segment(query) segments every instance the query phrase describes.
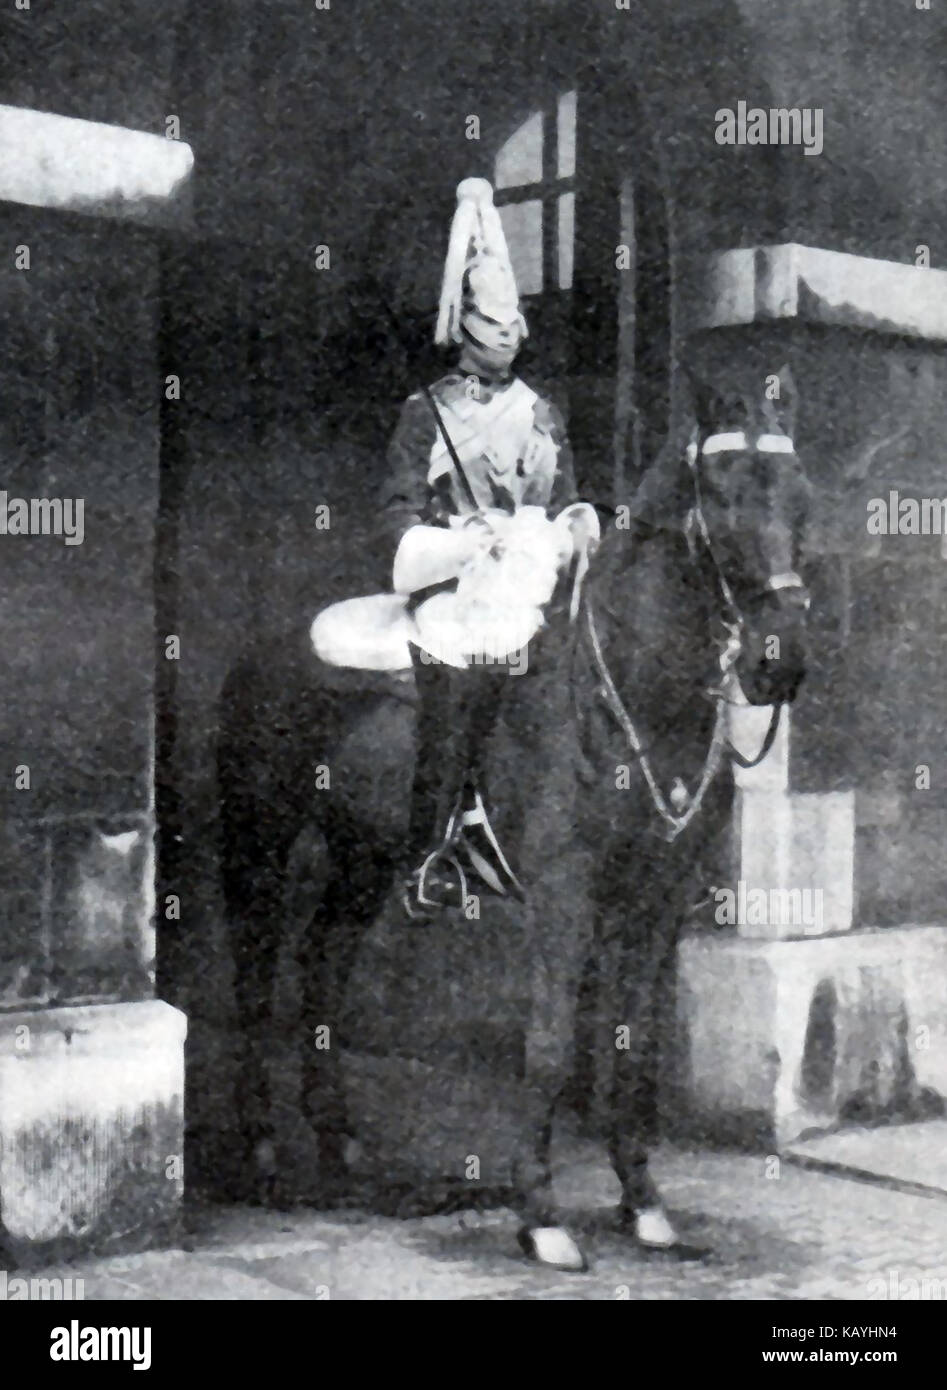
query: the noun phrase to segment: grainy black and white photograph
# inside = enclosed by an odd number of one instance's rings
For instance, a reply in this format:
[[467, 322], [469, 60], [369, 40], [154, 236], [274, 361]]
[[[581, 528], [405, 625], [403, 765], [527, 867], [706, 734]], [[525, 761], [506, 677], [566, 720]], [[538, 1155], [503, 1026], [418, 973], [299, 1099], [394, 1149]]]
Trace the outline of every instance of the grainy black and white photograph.
[[901, 1360], [893, 1304], [947, 1299], [947, 129], [947, 2], [911, 0], [0, 0], [0, 846], [0, 1302], [43, 1303], [49, 1332], [29, 1350], [34, 1364], [113, 1361], [167, 1369], [178, 1353], [151, 1313], [155, 1304], [321, 1302], [320, 1329], [338, 1302], [567, 1301], [879, 1305], [765, 1310], [745, 1340], [749, 1363]]

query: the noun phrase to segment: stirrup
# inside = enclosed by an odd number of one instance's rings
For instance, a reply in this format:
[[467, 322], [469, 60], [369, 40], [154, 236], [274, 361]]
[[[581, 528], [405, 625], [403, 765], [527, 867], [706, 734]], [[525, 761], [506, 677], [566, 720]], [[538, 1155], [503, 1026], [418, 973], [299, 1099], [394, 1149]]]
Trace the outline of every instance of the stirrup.
[[[525, 899], [524, 890], [502, 849], [493, 829], [479, 789], [474, 787], [474, 807], [461, 815], [460, 843], [477, 871], [494, 891], [504, 895], [509, 890], [519, 899]], [[462, 835], [466, 828], [480, 828], [499, 866], [500, 872]]]
[[[501, 896], [510, 894], [520, 901], [525, 901], [525, 892], [503, 851], [493, 829], [480, 790], [473, 785], [473, 806], [464, 811], [465, 792], [459, 794], [449, 815], [441, 841], [427, 856], [405, 885], [402, 896], [402, 902], [406, 915], [413, 920], [430, 916], [430, 910], [452, 905], [429, 895], [428, 880], [432, 870], [440, 864], [448, 865], [456, 874], [461, 907], [466, 903], [468, 894], [468, 878], [460, 861], [461, 852], [466, 858], [472, 871], [494, 892]], [[472, 843], [464, 831], [480, 829], [494, 862]]]
[[[422, 865], [405, 884], [402, 893], [402, 904], [406, 914], [411, 920], [428, 919], [434, 911], [452, 907], [463, 907], [468, 897], [467, 878], [456, 856], [444, 857], [441, 850], [430, 852]], [[428, 896], [428, 873], [436, 863], [448, 864], [456, 871], [459, 901], [455, 903], [450, 900]], [[453, 890], [453, 882], [448, 885]]]
[[[425, 857], [419, 869], [415, 870], [403, 887], [402, 902], [406, 915], [413, 920], [431, 915], [429, 909], [437, 909], [452, 905], [427, 896], [428, 874], [436, 864], [443, 863], [453, 867], [457, 875], [460, 897], [459, 906], [463, 907], [467, 900], [467, 878], [456, 854], [457, 842], [460, 831], [458, 824], [462, 800], [459, 796], [449, 817], [441, 843]], [[423, 909], [420, 913], [414, 911], [415, 907]]]

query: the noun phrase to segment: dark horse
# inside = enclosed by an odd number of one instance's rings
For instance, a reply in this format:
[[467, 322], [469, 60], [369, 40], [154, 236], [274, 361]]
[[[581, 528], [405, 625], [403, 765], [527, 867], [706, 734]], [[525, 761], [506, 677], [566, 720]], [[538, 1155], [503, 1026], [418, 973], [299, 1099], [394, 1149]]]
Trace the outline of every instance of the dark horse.
[[[229, 676], [223, 692], [219, 753], [226, 892], [237, 965], [238, 1006], [249, 1044], [243, 1073], [243, 1134], [258, 1160], [270, 1136], [265, 1047], [287, 882], [304, 857], [318, 904], [301, 968], [307, 992], [299, 1042], [306, 1058], [305, 1093], [327, 1181], [344, 1170], [343, 1153], [353, 1135], [392, 1183], [461, 1174], [475, 1156], [523, 1216], [523, 1245], [542, 1260], [545, 1229], [557, 1227], [547, 1161], [553, 1110], [575, 1069], [577, 1003], [590, 960], [595, 995], [582, 1036], [605, 1097], [605, 1140], [622, 1189], [621, 1215], [639, 1242], [665, 1246], [675, 1239], [646, 1166], [656, 1130], [660, 1011], [682, 923], [695, 899], [695, 869], [727, 824], [733, 785], [722, 718], [728, 669], [752, 705], [792, 702], [804, 673], [807, 594], [797, 567], [810, 489], [794, 449], [789, 382], [777, 402], [742, 393], [698, 392], [688, 446], [666, 451], [626, 507], [617, 507], [589, 571], [579, 615], [570, 623], [565, 580], [522, 678], [509, 681], [485, 766], [497, 830], [526, 890], [526, 904], [491, 899], [475, 918], [406, 924], [391, 884], [402, 866], [417, 713], [412, 679], [328, 671], [308, 652], [251, 653]], [[325, 1050], [312, 1044], [316, 1028], [331, 1041]]]

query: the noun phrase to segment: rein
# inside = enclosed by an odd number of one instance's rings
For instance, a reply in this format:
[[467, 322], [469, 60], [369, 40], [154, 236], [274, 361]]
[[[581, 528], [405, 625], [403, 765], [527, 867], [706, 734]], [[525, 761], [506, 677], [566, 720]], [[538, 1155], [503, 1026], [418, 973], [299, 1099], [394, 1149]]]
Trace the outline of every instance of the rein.
[[[745, 619], [716, 553], [703, 512], [696, 444], [688, 448], [687, 458], [694, 486], [694, 505], [690, 514], [710, 559], [724, 603], [734, 621], [726, 624], [732, 636], [720, 658], [724, 679], [714, 692], [715, 716], [711, 738], [698, 786], [683, 811], [674, 810], [675, 790], [685, 797], [687, 793], [680, 779], [675, 779], [670, 804], [659, 786], [633, 720], [616, 686], [604, 656], [590, 599], [586, 599], [584, 606], [594, 665], [601, 683], [598, 691], [623, 733], [644, 777], [655, 810], [664, 824], [666, 839], [671, 843], [687, 828], [699, 811], [708, 790], [719, 772], [725, 755], [743, 769], [751, 769], [761, 764], [771, 751], [778, 731], [781, 705], [773, 705], [768, 727], [759, 752], [754, 758], [748, 758], [732, 745], [725, 732], [727, 698], [724, 689], [727, 677], [739, 654]], [[771, 590], [787, 587], [802, 587], [802, 582], [794, 572], [772, 577], [767, 586]], [[768, 441], [774, 449], [778, 438]]]
[[723, 732], [724, 702], [722, 696], [717, 696], [714, 728], [699, 785], [686, 811], [678, 815], [669, 805], [656, 780], [632, 719], [616, 687], [603, 654], [591, 606], [587, 601], [585, 610], [595, 666], [602, 683], [600, 691], [610, 711], [619, 724], [642, 771], [655, 809], [666, 826], [666, 838], [671, 842], [687, 827], [699, 810], [705, 795], [721, 766], [726, 742]]
[[781, 706], [774, 704], [767, 730], [760, 751], [755, 758], [748, 758], [737, 750], [728, 739], [724, 730], [727, 701], [721, 690], [715, 696], [715, 718], [711, 739], [698, 786], [685, 811], [678, 813], [669, 804], [655, 778], [648, 755], [642, 744], [631, 716], [618, 691], [604, 657], [591, 605], [588, 599], [584, 607], [595, 667], [602, 682], [600, 692], [609, 710], [621, 728], [639, 764], [657, 814], [665, 824], [667, 841], [672, 842], [684, 831], [700, 810], [704, 797], [717, 775], [726, 754], [743, 769], [755, 768], [769, 755], [778, 731]]

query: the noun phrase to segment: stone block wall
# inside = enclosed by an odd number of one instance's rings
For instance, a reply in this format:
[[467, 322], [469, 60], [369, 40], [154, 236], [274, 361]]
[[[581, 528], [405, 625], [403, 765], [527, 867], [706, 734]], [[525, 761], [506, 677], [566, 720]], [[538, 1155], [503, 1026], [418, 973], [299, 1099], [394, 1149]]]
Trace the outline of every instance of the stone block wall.
[[[941, 535], [869, 534], [869, 503], [897, 489], [899, 497], [947, 499], [942, 456], [947, 418], [947, 332], [945, 273], [796, 246], [727, 253], [711, 261], [706, 283], [712, 288], [699, 311], [712, 326], [691, 334], [687, 349], [702, 368], [724, 380], [756, 374], [759, 379], [789, 363], [798, 395], [796, 445], [815, 491], [804, 561], [813, 599], [810, 620], [813, 658], [782, 751], [789, 796], [850, 797], [850, 850], [839, 840], [839, 857], [825, 867], [827, 893], [844, 877], [854, 887], [849, 926], [941, 920], [947, 879], [940, 850], [947, 834], [947, 757], [940, 694], [947, 674], [946, 573]], [[834, 804], [826, 801], [825, 839], [842, 834]]]

